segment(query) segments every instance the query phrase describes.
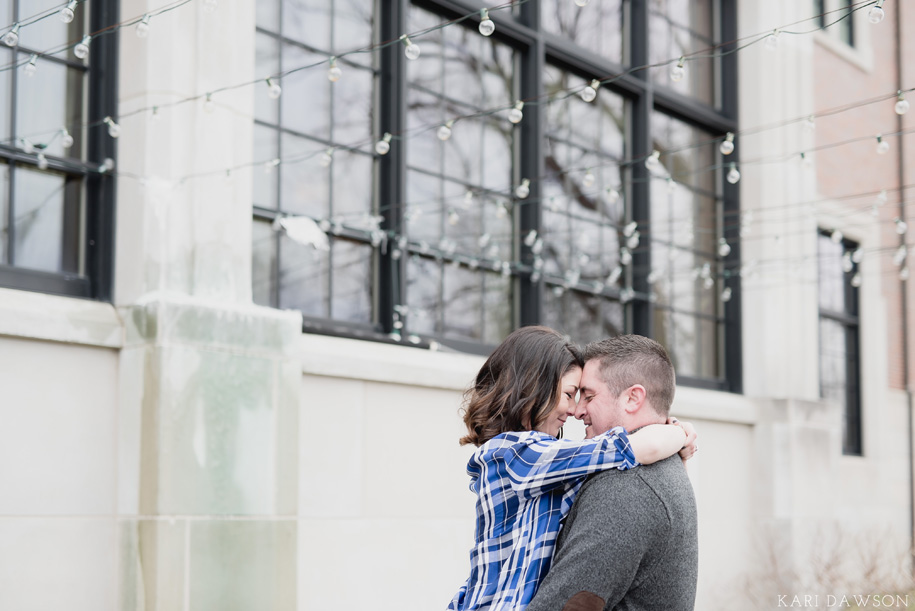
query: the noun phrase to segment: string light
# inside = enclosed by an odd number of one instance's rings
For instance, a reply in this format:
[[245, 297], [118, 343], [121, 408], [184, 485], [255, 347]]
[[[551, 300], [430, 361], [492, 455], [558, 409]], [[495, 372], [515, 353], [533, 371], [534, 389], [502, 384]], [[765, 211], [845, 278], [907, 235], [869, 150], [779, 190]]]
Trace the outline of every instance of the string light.
[[590, 84], [581, 90], [579, 94], [582, 100], [589, 103], [595, 100], [597, 96], [597, 90], [600, 86], [600, 81], [596, 79], [593, 79]]
[[105, 123], [108, 127], [108, 133], [111, 138], [117, 138], [120, 136], [121, 130], [120, 126], [109, 116], [103, 119], [103, 123]]
[[842, 232], [838, 229], [834, 229], [830, 236], [831, 241], [835, 244], [841, 243], [844, 237]]
[[718, 252], [719, 256], [723, 258], [728, 256], [731, 252], [731, 248], [727, 241], [724, 237], [719, 238]]
[[725, 303], [729, 302], [732, 297], [732, 289], [729, 287], [727, 287], [722, 290], [720, 297], [720, 300]]
[[406, 34], [403, 34], [400, 39], [405, 45], [404, 53], [407, 59], [414, 60], [418, 59], [421, 53], [421, 49], [408, 38]]
[[525, 199], [529, 196], [530, 192], [530, 179], [524, 178], [515, 190], [515, 196], [520, 199]]
[[589, 168], [582, 180], [582, 186], [585, 188], [591, 188], [594, 184], [596, 180], [595, 176]]
[[909, 276], [909, 271], [907, 266], [905, 266], [900, 269], [899, 275], [899, 279], [904, 282], [908, 280]]
[[896, 226], [895, 229], [897, 234], [902, 235], [906, 234], [907, 230], [907, 223], [899, 217], [894, 220]]
[[375, 145], [375, 151], [378, 155], [383, 156], [387, 154], [390, 150], [390, 142], [393, 136], [389, 133], [385, 133], [381, 139]]
[[[496, 217], [499, 219], [504, 219], [508, 214], [508, 209], [504, 203], [500, 203], [496, 208]], [[498, 247], [495, 245], [493, 245], [490, 250], [494, 252], [491, 256], [495, 257], [498, 251]]]
[[70, 23], [74, 20], [75, 16], [75, 9], [77, 4], [77, 0], [70, 0], [66, 6], [59, 11], [59, 15], [60, 21], [66, 24]]
[[579, 7], [584, 7], [588, 5], [589, 1], [590, 0], [574, 0], [576, 5]]
[[508, 119], [511, 123], [516, 124], [521, 122], [523, 118], [523, 114], [522, 110], [525, 103], [519, 100], [515, 104], [513, 108], [509, 111], [508, 115]]
[[903, 244], [898, 247], [894, 254], [893, 261], [894, 265], [898, 267], [904, 263], [907, 256], [907, 247]]
[[538, 236], [538, 232], [535, 230], [531, 230], [525, 237], [523, 241], [526, 246], [531, 247], [536, 243]]
[[677, 82], [681, 81], [685, 75], [685, 69], [684, 65], [685, 61], [685, 57], [682, 55], [674, 66], [673, 64], [669, 71], [669, 75], [672, 81]]
[[862, 285], [862, 277], [860, 273], [860, 272], [855, 274], [854, 275], [851, 280], [850, 283], [853, 287], [858, 288]]
[[905, 95], [901, 90], [897, 94], [897, 101], [894, 106], [895, 113], [899, 115], [904, 115], [909, 109], [909, 102], [906, 100]]
[[619, 260], [621, 265], [626, 266], [630, 265], [632, 261], [632, 255], [630, 249], [626, 247], [622, 247], [620, 250]]
[[638, 225], [637, 221], [632, 221], [626, 225], [623, 230], [624, 237], [631, 237], [636, 232]]
[[877, 140], [876, 153], [882, 155], [888, 152], [890, 147], [889, 148], [889, 143], [882, 139], [882, 135], [878, 134], [876, 138]]
[[485, 9], [481, 9], [481, 21], [478, 28], [481, 35], [488, 37], [494, 33], [495, 29], [495, 25], [493, 21], [489, 18], [488, 10], [484, 8]]
[[19, 41], [19, 36], [20, 24], [16, 23], [9, 32], [6, 33], [3, 37], [3, 43], [10, 47], [14, 47], [18, 45]]
[[740, 181], [741, 175], [737, 168], [735, 163], [731, 162], [729, 167], [730, 168], [726, 176], [726, 180], [731, 184], [735, 184]]
[[659, 158], [660, 156], [660, 151], [654, 149], [651, 154], [645, 161], [645, 167], [651, 171], [657, 170], [660, 166]]
[[32, 54], [28, 62], [23, 69], [24, 74], [28, 77], [32, 77], [37, 70], [37, 54]]
[[452, 132], [453, 120], [445, 123], [444, 125], [440, 126], [437, 132], [437, 137], [442, 141], [446, 141], [451, 138]]
[[779, 41], [779, 30], [775, 29], [772, 33], [767, 36], [764, 43], [766, 49], [774, 50], [778, 47]]
[[45, 154], [40, 152], [37, 156], [37, 167], [42, 170], [46, 170], [49, 164]]
[[145, 38], [148, 36], [150, 28], [149, 23], [150, 15], [146, 13], [136, 27], [136, 33], [137, 37], [141, 38]]
[[320, 163], [321, 167], [328, 167], [332, 164], [334, 149], [329, 147], [323, 154], [321, 158]]
[[722, 141], [719, 147], [720, 154], [727, 156], [734, 152], [734, 133], [728, 132], [724, 141]]
[[265, 80], [268, 87], [267, 95], [271, 99], [278, 99], [282, 94], [282, 89], [280, 85], [271, 78], [273, 77], [269, 77]]
[[60, 131], [61, 139], [61, 146], [65, 149], [69, 149], [73, 145], [74, 141], [73, 137], [66, 128], [65, 128]]
[[884, 0], [877, 0], [876, 4], [869, 9], [867, 15], [868, 19], [871, 24], [878, 24], [883, 21], [885, 16], [885, 12], [882, 7]]
[[89, 47], [91, 40], [91, 36], [86, 35], [81, 42], [76, 45], [73, 50], [74, 55], [79, 59], [84, 59], [88, 56], [89, 52]]
[[805, 119], [803, 124], [804, 128], [808, 131], [815, 131], [816, 127], [815, 119], [814, 115], [810, 115]]
[[327, 73], [328, 79], [332, 82], [337, 82], [342, 75], [342, 71], [337, 64], [336, 57], [330, 57], [330, 66]]
[[204, 112], [208, 113], [212, 113], [215, 107], [215, 104], [212, 99], [211, 93], [207, 93], [203, 104], [203, 108]]
[[619, 266], [615, 266], [606, 279], [606, 284], [611, 285], [616, 284], [620, 278], [622, 274], [623, 269]]
[[448, 213], [448, 221], [450, 225], [454, 226], [458, 224], [460, 220], [460, 217], [458, 213], [455, 209], [451, 208]]

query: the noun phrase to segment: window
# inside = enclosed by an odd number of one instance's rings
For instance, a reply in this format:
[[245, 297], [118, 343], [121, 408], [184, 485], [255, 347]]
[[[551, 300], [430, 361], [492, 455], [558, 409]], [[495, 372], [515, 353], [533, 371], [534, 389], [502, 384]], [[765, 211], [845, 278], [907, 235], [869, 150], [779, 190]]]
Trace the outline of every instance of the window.
[[825, 28], [829, 34], [850, 47], [855, 47], [855, 34], [854, 23], [857, 10], [851, 0], [815, 0], [814, 9], [817, 16], [816, 22], [820, 28]]
[[845, 454], [862, 455], [859, 331], [858, 287], [860, 283], [860, 276], [858, 272], [859, 246], [851, 242], [823, 232], [818, 235], [819, 285], [819, 348], [821, 397], [835, 401], [842, 407], [844, 413], [843, 424], [843, 450]]
[[[685, 382], [739, 391], [739, 281], [726, 273], [740, 264], [736, 233], [721, 220], [738, 209], [737, 188], [725, 183], [716, 141], [735, 128], [734, 55], [690, 61], [686, 82], [672, 82], [665, 71], [627, 69], [712, 48], [737, 36], [733, 0], [626, 2], [609, 0], [581, 6], [562, 0], [545, 0], [489, 12], [497, 27], [491, 38], [478, 33], [479, 13], [451, 0], [398, 0], [373, 13], [368, 2], [258, 2], [258, 70], [262, 75], [282, 74], [283, 95], [276, 101], [259, 95], [255, 131], [255, 155], [269, 170], [257, 175], [254, 198], [254, 292], [257, 303], [301, 309], [315, 331], [426, 345], [432, 340], [461, 350], [487, 353], [516, 326], [546, 323], [580, 342], [630, 332], [653, 336], [667, 345]], [[331, 247], [326, 252], [298, 244], [273, 229], [276, 217], [307, 215], [326, 233]], [[595, 80], [623, 74], [599, 87], [589, 103], [578, 94]], [[404, 33], [421, 49], [418, 59], [406, 60]], [[327, 80], [331, 58], [344, 70], [338, 82]], [[650, 172], [644, 161], [654, 149], [660, 152], [659, 166]], [[719, 248], [725, 237], [734, 245], [729, 254]], [[373, 147], [388, 134], [384, 155]], [[518, 123], [509, 118], [513, 108], [523, 113]], [[720, 298], [727, 290], [734, 294], [728, 304]]]
[[0, 286], [101, 299], [110, 298], [113, 254], [113, 178], [98, 170], [106, 158], [115, 159], [114, 143], [101, 119], [116, 116], [117, 35], [100, 34], [93, 38], [89, 58], [79, 60], [72, 49], [87, 33], [100, 32], [117, 22], [117, 1], [79, 3], [72, 22], [65, 24], [57, 17], [58, 0], [8, 0], [0, 3], [0, 20], [10, 24], [22, 22], [17, 46], [0, 45], [4, 70], [0, 72]]

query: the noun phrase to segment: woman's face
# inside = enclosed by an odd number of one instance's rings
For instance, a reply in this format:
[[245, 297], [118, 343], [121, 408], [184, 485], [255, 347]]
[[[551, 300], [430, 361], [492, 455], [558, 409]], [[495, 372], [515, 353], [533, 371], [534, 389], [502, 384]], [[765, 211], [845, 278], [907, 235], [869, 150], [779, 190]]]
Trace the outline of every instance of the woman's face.
[[576, 398], [581, 376], [581, 369], [573, 368], [560, 379], [560, 394], [558, 404], [535, 429], [557, 438], [561, 428], [568, 417], [574, 414], [576, 407]]

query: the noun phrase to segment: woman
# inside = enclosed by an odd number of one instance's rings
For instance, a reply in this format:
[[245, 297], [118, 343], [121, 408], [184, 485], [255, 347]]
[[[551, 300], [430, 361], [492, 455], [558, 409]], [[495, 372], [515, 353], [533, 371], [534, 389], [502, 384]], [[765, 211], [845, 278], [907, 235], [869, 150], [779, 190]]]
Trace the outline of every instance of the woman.
[[523, 327], [510, 334], [486, 361], [466, 395], [464, 418], [469, 433], [459, 441], [462, 445], [470, 443], [480, 446], [467, 465], [473, 491], [478, 495], [475, 544], [471, 552], [471, 575], [449, 604], [448, 610], [522, 609], [529, 603], [549, 568], [561, 519], [565, 516], [586, 476], [605, 469], [627, 469], [661, 460], [680, 451], [687, 435], [681, 426], [650, 425], [629, 436], [620, 426], [584, 441], [560, 440], [563, 422], [574, 412], [583, 362], [580, 352], [557, 332], [545, 327]]

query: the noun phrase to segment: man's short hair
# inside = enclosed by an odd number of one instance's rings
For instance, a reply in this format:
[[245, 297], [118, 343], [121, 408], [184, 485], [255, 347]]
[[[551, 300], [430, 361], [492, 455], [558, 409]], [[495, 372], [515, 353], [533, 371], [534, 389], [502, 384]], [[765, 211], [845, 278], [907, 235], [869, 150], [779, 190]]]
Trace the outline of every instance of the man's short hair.
[[646, 390], [646, 398], [655, 411], [662, 416], [668, 416], [675, 392], [675, 372], [667, 351], [661, 344], [649, 338], [638, 335], [621, 335], [588, 344], [584, 351], [585, 362], [595, 359], [599, 360], [601, 377], [613, 395], [617, 396], [635, 384], [641, 384]]

